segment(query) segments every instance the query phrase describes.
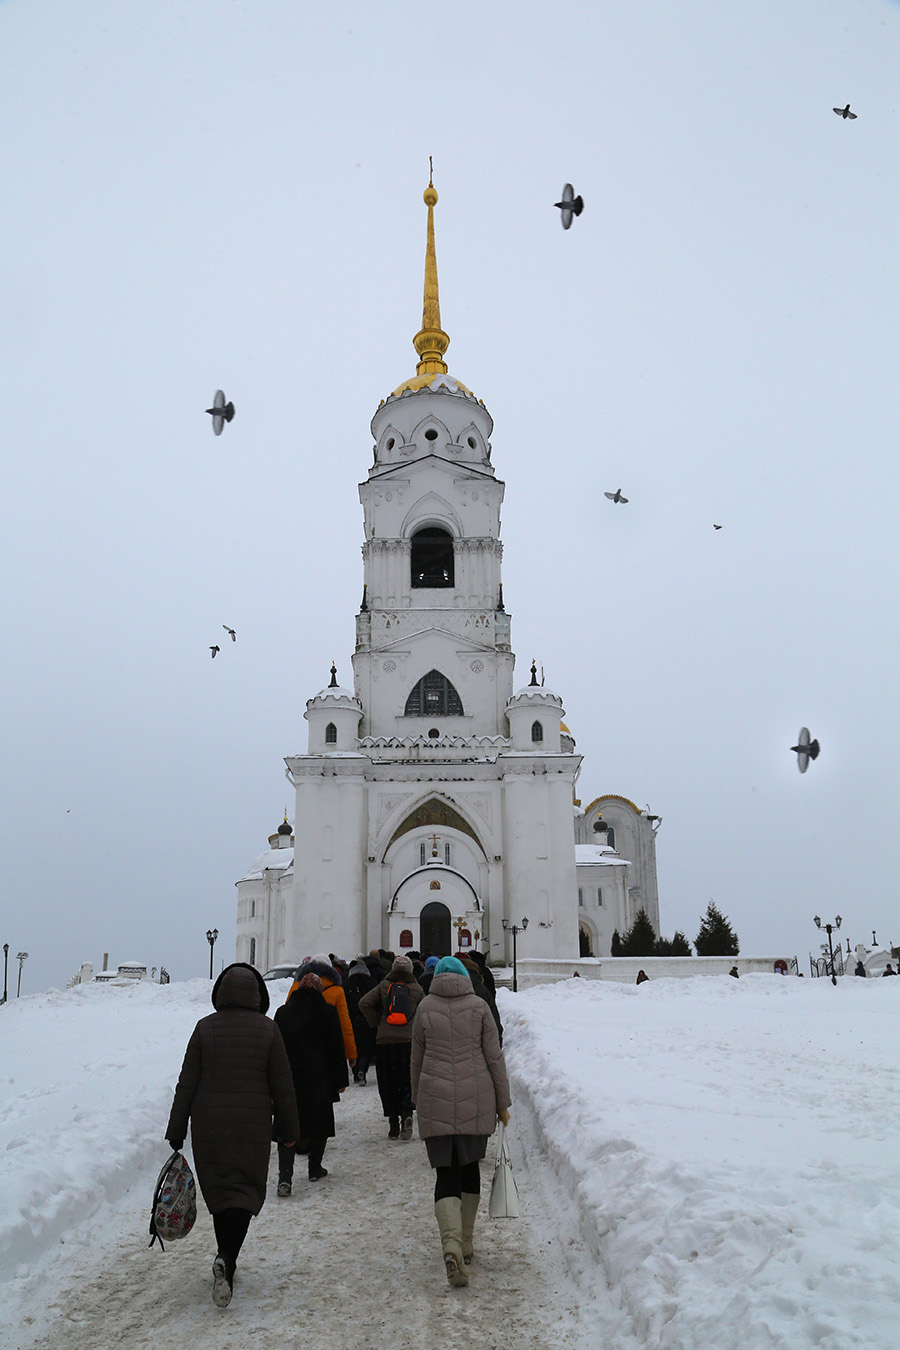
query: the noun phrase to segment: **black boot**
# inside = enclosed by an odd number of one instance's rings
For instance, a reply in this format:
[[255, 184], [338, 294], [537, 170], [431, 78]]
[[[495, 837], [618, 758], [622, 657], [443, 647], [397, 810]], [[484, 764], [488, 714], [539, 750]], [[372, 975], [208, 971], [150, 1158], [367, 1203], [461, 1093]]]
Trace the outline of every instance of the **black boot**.
[[389, 1117], [389, 1139], [399, 1139], [400, 1135], [400, 1118], [394, 1114]]

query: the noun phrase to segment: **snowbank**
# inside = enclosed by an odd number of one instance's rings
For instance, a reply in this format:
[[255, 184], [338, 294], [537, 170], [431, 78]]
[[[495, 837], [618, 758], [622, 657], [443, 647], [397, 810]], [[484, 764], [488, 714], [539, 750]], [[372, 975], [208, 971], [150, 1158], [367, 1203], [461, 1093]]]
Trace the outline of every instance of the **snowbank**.
[[900, 1296], [900, 1073], [894, 1067], [900, 1017], [900, 981], [812, 981], [757, 975], [744, 978], [667, 979], [633, 988], [578, 980], [500, 997], [515, 1098], [533, 1111], [538, 1134], [577, 1210], [590, 1260], [583, 1263], [583, 1280], [598, 1266], [632, 1318], [639, 1341], [663, 1350], [706, 1350], [710, 1347], [895, 1347]]
[[200, 980], [166, 985], [135, 981], [120, 987], [94, 983], [15, 1000], [0, 1008], [0, 1056], [3, 1090], [0, 1106], [0, 1182], [5, 1203], [0, 1208], [0, 1283], [6, 1282], [57, 1245], [72, 1225], [117, 1198], [141, 1175], [154, 1174], [166, 1159], [163, 1133], [188, 1036], [197, 1020], [211, 1011], [209, 980]]

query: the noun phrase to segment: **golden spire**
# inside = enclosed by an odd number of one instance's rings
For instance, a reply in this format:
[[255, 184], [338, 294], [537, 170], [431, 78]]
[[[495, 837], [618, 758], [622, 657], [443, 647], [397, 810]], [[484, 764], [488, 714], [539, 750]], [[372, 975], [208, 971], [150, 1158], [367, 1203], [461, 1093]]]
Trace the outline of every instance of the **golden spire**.
[[417, 375], [447, 373], [448, 367], [443, 359], [450, 342], [449, 336], [441, 329], [438, 280], [434, 236], [433, 209], [438, 200], [438, 195], [433, 186], [433, 170], [430, 156], [429, 161], [430, 169], [429, 184], [423, 195], [423, 199], [428, 208], [422, 328], [413, 339], [413, 345], [420, 358], [417, 367]]

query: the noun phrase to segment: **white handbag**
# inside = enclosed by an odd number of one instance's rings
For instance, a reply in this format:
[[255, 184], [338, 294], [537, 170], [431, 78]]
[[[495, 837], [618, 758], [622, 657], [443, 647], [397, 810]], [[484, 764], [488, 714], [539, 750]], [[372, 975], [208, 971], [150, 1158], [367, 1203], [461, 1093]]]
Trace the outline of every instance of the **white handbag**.
[[515, 1218], [519, 1216], [519, 1199], [506, 1138], [506, 1127], [501, 1123], [498, 1129], [498, 1149], [489, 1202], [489, 1214], [491, 1218]]

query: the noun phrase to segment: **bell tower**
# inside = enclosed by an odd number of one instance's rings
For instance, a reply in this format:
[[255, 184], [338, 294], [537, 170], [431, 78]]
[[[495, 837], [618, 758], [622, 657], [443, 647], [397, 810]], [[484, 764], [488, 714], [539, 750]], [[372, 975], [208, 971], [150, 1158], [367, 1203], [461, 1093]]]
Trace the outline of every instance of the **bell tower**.
[[502, 600], [500, 514], [504, 490], [491, 465], [492, 420], [484, 404], [448, 372], [445, 356], [451, 340], [441, 325], [433, 214], [439, 197], [431, 180], [424, 194], [427, 222], [422, 326], [412, 341], [419, 358], [415, 376], [399, 386], [379, 407], [373, 419], [374, 460], [366, 481], [358, 488], [364, 516], [364, 593], [356, 627], [356, 647], [353, 664], [356, 695], [363, 709], [361, 738], [505, 736], [505, 709], [512, 692], [513, 657], [510, 648], [510, 624]]

